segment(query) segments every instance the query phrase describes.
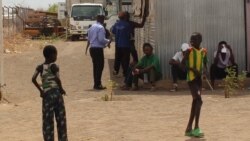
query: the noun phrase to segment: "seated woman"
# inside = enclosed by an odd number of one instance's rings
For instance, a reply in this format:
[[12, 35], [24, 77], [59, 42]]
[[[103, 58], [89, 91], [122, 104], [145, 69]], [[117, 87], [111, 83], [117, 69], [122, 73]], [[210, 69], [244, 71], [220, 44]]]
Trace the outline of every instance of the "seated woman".
[[138, 84], [138, 80], [139, 78], [144, 80], [144, 83], [151, 83], [151, 89], [152, 91], [155, 90], [155, 82], [161, 79], [162, 74], [161, 73], [160, 62], [158, 57], [154, 54], [153, 53], [153, 49], [152, 45], [148, 43], [144, 43], [143, 48], [144, 55], [135, 66], [130, 68], [128, 73], [126, 76], [125, 81], [125, 85], [123, 86], [122, 87], [123, 90], [130, 90], [128, 89], [132, 88], [132, 83], [134, 83], [134, 85], [133, 90], [137, 90], [139, 89]]
[[214, 62], [211, 66], [210, 71], [210, 76], [212, 87], [214, 88], [215, 79], [222, 79], [226, 77], [227, 75], [226, 69], [230, 67], [231, 67], [235, 70], [236, 74], [237, 77], [238, 73], [238, 67], [236, 63], [235, 62], [234, 56], [231, 48], [230, 45], [226, 44], [228, 43], [224, 41], [220, 41], [218, 45], [218, 50], [214, 52]]

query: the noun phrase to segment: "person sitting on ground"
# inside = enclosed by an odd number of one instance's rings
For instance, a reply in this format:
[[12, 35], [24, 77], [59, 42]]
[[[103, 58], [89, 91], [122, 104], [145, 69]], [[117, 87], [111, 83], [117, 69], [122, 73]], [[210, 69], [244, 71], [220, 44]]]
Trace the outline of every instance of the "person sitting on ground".
[[121, 88], [124, 90], [130, 90], [128, 89], [132, 88], [132, 82], [134, 83], [134, 87], [133, 90], [137, 90], [139, 89], [138, 84], [138, 79], [140, 78], [144, 80], [144, 83], [146, 83], [150, 82], [152, 87], [151, 88], [152, 91], [155, 90], [155, 82], [161, 79], [162, 74], [161, 73], [160, 62], [158, 57], [154, 54], [153, 53], [153, 49], [152, 45], [148, 43], [144, 43], [143, 47], [143, 51], [145, 55], [141, 58], [134, 68], [131, 68], [130, 74], [126, 76], [125, 83], [125, 85]]
[[178, 77], [181, 80], [186, 80], [187, 71], [182, 69], [181, 64], [183, 57], [183, 53], [190, 48], [188, 43], [183, 43], [181, 47], [181, 51], [178, 51], [174, 56], [169, 62], [169, 63], [171, 66], [171, 71], [173, 79], [173, 89], [169, 91], [173, 92], [177, 91], [178, 86], [177, 81]]
[[228, 43], [224, 41], [220, 41], [218, 45], [218, 49], [214, 54], [214, 62], [211, 66], [210, 70], [210, 74], [211, 84], [214, 89], [215, 78], [216, 79], [222, 79], [226, 77], [227, 75], [226, 69], [230, 67], [234, 68], [234, 69], [236, 73], [236, 77], [238, 74], [238, 67], [236, 63], [235, 62], [234, 55], [230, 46], [230, 45], [226, 44]]

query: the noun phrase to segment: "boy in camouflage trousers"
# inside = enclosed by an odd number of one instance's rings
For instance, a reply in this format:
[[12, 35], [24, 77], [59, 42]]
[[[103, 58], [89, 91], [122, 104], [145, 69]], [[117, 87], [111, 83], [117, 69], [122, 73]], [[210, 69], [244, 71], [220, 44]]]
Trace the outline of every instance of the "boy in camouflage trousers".
[[[33, 76], [32, 79], [33, 84], [35, 85], [40, 92], [40, 96], [42, 99], [42, 103], [43, 125], [43, 135], [44, 141], [54, 141], [54, 114], [56, 119], [57, 125], [58, 137], [58, 141], [68, 141], [67, 136], [66, 114], [65, 109], [63, 97], [64, 96], [61, 96], [66, 94], [63, 88], [62, 87], [61, 81], [59, 77], [59, 67], [54, 63], [57, 59], [57, 51], [55, 47], [51, 45], [45, 46], [43, 53], [43, 54], [45, 58], [45, 62], [37, 67]], [[36, 80], [39, 74], [40, 74], [42, 82], [42, 86], [40, 86]]]

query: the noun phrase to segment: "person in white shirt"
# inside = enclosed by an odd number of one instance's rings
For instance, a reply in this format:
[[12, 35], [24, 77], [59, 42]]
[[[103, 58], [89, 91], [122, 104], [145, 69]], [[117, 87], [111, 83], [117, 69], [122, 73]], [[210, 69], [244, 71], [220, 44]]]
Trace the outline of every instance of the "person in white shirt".
[[102, 90], [107, 88], [103, 86], [101, 82], [102, 73], [104, 68], [104, 55], [103, 50], [105, 47], [110, 45], [111, 41], [112, 40], [106, 39], [105, 34], [106, 34], [105, 29], [103, 26], [105, 16], [101, 15], [98, 15], [97, 18], [97, 22], [91, 26], [88, 30], [88, 40], [90, 44], [90, 54], [92, 59], [93, 65], [94, 86], [94, 89], [98, 90]]
[[181, 64], [183, 57], [183, 53], [187, 50], [189, 49], [189, 44], [185, 43], [183, 43], [181, 47], [181, 51], [178, 51], [169, 62], [169, 63], [171, 66], [171, 71], [173, 79], [173, 89], [169, 91], [173, 92], [176, 91], [177, 91], [178, 86], [177, 81], [178, 79], [183, 80], [185, 80], [187, 75], [187, 71], [182, 69]]
[[229, 67], [235, 68], [234, 69], [236, 73], [236, 77], [238, 74], [238, 66], [235, 62], [234, 56], [231, 48], [230, 45], [226, 44], [228, 43], [224, 41], [220, 41], [222, 42], [219, 42], [217, 51], [214, 52], [214, 62], [211, 66], [210, 70], [210, 74], [211, 84], [214, 89], [215, 79], [222, 79], [226, 77], [227, 75], [226, 69]]

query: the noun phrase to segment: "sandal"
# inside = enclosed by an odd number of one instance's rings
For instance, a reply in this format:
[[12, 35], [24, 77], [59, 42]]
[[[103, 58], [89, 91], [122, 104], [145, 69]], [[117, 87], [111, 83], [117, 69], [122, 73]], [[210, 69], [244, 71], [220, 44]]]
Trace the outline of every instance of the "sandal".
[[192, 137], [193, 137], [192, 131], [188, 131], [190, 132], [186, 132], [185, 135], [185, 136]]
[[192, 130], [192, 135], [195, 137], [200, 138], [204, 137], [204, 134], [200, 128], [195, 128], [197, 129]]

